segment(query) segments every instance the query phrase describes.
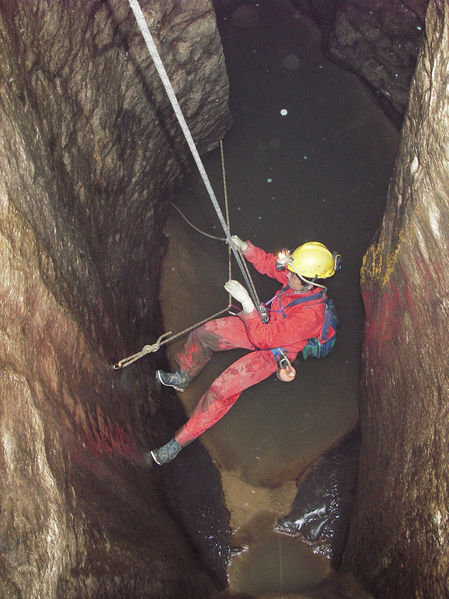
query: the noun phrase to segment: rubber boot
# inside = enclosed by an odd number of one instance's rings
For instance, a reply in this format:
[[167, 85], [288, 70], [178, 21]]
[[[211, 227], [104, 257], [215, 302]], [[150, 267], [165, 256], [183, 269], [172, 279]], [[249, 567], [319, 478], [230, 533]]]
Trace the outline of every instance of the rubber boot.
[[182, 393], [186, 389], [193, 378], [186, 373], [181, 369], [176, 372], [172, 373], [163, 372], [162, 370], [157, 370], [155, 375], [156, 379], [163, 385], [172, 387], [178, 391]]
[[144, 459], [148, 464], [149, 453], [157, 465], [162, 465], [174, 459], [180, 452], [183, 448], [175, 439], [171, 439], [168, 443], [161, 447], [144, 454]]

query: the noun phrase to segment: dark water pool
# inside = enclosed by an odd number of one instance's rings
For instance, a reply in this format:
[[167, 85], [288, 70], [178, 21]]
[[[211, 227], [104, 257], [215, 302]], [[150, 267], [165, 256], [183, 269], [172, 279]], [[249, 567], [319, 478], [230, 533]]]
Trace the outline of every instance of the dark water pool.
[[[217, 2], [217, 15], [231, 84], [231, 108], [235, 123], [223, 141], [232, 232], [270, 251], [295, 247], [308, 240], [320, 241], [343, 255], [343, 270], [328, 281], [329, 294], [335, 301], [341, 322], [336, 349], [329, 358], [298, 363], [296, 380], [286, 385], [273, 377], [244, 393], [226, 417], [202, 437], [202, 442], [219, 465], [236, 538], [244, 534], [246, 551], [233, 559], [229, 572], [231, 589], [249, 592], [298, 590], [323, 578], [329, 570], [328, 562], [296, 539], [281, 538], [272, 531], [277, 519], [288, 513], [296, 491], [296, 480], [308, 466], [346, 434], [357, 420], [360, 336], [363, 315], [359, 291], [359, 272], [363, 255], [380, 221], [398, 140], [397, 131], [375, 104], [362, 82], [322, 56], [318, 31], [310, 22], [299, 15], [288, 1], [262, 0], [258, 2]], [[162, 283], [162, 301], [166, 330], [179, 331], [226, 306], [228, 298], [222, 286], [228, 278], [227, 248], [223, 242], [212, 240], [197, 233], [173, 210], [165, 229], [170, 241]], [[204, 231], [223, 237], [222, 229], [201, 180], [195, 171], [175, 200], [190, 221]], [[188, 414], [216, 375], [240, 355], [238, 351], [218, 354], [181, 397]], [[203, 159], [217, 197], [222, 198], [221, 158], [219, 148]], [[254, 281], [261, 299], [269, 299], [276, 288], [275, 282], [255, 274]], [[168, 347], [169, 358], [175, 354], [179, 342]], [[232, 277], [242, 279], [235, 264]]]

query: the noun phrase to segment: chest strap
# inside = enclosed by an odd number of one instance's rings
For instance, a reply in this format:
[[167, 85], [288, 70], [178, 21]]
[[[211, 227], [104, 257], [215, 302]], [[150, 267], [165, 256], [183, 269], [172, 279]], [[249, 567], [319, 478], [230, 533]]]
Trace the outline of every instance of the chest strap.
[[273, 312], [281, 312], [283, 317], [286, 318], [285, 309], [292, 307], [299, 304], [312, 302], [319, 299], [324, 300], [322, 291], [319, 291], [313, 294], [299, 297], [293, 300], [289, 303], [283, 307], [281, 300], [282, 295], [289, 289], [288, 285], [281, 289], [279, 293], [265, 303], [266, 306], [269, 306], [277, 297], [281, 308], [282, 309], [278, 310], [269, 309]]

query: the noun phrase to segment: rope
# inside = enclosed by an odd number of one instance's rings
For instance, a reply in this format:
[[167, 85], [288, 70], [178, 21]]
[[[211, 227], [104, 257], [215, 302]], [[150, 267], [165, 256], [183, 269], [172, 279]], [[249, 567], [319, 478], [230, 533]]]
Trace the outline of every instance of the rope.
[[[221, 164], [222, 168], [222, 173], [224, 192], [225, 203], [225, 207], [227, 218], [228, 226], [229, 228], [229, 215], [228, 200], [226, 180], [226, 174], [224, 156], [223, 143], [220, 139]], [[247, 277], [254, 296], [256, 298], [257, 304], [255, 305], [260, 306], [260, 301], [256, 289], [253, 282], [246, 262], [242, 254], [238, 248], [236, 248], [242, 260]], [[229, 262], [229, 275], [228, 280], [232, 279], [231, 278], [230, 261], [230, 248], [228, 248]]]
[[[226, 178], [226, 174], [224, 158], [223, 142], [220, 138], [220, 150], [222, 173], [223, 189], [225, 205], [226, 219], [227, 225], [230, 230], [230, 222], [228, 204], [228, 200]], [[228, 244], [228, 280], [231, 280], [232, 276], [231, 265], [231, 248]], [[231, 296], [229, 295], [229, 299], [229, 303], [231, 303]]]
[[[223, 141], [220, 139], [220, 145], [221, 161], [223, 185], [224, 190], [225, 206], [226, 220], [229, 231], [230, 229], [229, 206], [227, 191], [226, 175], [223, 146]], [[203, 231], [193, 224], [183, 213], [178, 206], [177, 207], [173, 202], [172, 205], [188, 225], [192, 227], [196, 231], [204, 236], [215, 240], [226, 241], [226, 238], [215, 236]], [[255, 286], [252, 280], [251, 275], [243, 255], [237, 247], [238, 251], [243, 263], [254, 294], [257, 299], [257, 303], [260, 303]], [[232, 279], [231, 262], [230, 258], [231, 254], [231, 249], [228, 244], [228, 280]], [[229, 303], [231, 303], [231, 299], [229, 299]]]
[[208, 233], [201, 230], [197, 227], [190, 221], [187, 218], [179, 208], [179, 207], [173, 203], [171, 204], [185, 221], [186, 222], [195, 230], [199, 233], [209, 238], [216, 240], [222, 241], [226, 241], [226, 238], [225, 238], [214, 236]]
[[220, 146], [221, 165], [222, 169], [223, 189], [225, 203], [226, 221], [229, 229], [230, 220], [229, 215], [229, 205], [227, 192], [226, 173], [224, 157], [223, 141], [221, 138], [219, 142]]
[[136, 361], [145, 355], [156, 351], [167, 341], [162, 341], [163, 337], [172, 334], [172, 330], [161, 335], [155, 343], [151, 345], [145, 345], [140, 352], [131, 355], [123, 359], [116, 363], [112, 368], [117, 369], [127, 366]]
[[[229, 305], [220, 311], [185, 329], [173, 335], [171, 330], [161, 335], [155, 343], [151, 345], [145, 345], [142, 350], [123, 359], [114, 364], [113, 369], [119, 369], [128, 366], [149, 353], [157, 352], [161, 346], [172, 341], [185, 334], [186, 334], [210, 320], [218, 317], [226, 312], [230, 309], [231, 305]], [[168, 337], [162, 341], [162, 339], [169, 335], [173, 336]]]
[[[200, 233], [215, 240], [228, 241], [228, 275], [231, 280], [231, 250], [232, 250], [245, 280], [252, 293], [255, 305], [262, 320], [263, 318], [258, 297], [247, 266], [242, 255], [233, 242], [230, 234], [228, 200], [227, 193], [226, 178], [222, 139], [220, 143], [226, 214], [227, 221], [225, 221], [192, 137], [186, 123], [167, 74], [163, 65], [141, 9], [137, 0], [129, 0], [129, 4], [134, 14], [149, 51], [184, 134], [217, 214], [227, 238], [216, 237], [202, 231], [196, 227], [188, 220], [177, 206], [172, 203], [173, 206], [187, 223]], [[171, 331], [162, 334], [154, 344], [146, 345], [138, 352], [120, 360], [112, 368], [119, 369], [128, 366], [144, 356], [159, 350], [161, 346], [174, 340], [181, 336], [186, 334], [205, 323], [229, 311], [232, 307], [230, 295], [227, 307], [183, 330], [173, 335]]]
[[[230, 226], [229, 207], [227, 191], [226, 176], [224, 157], [223, 141], [220, 138], [220, 147], [221, 163], [222, 171], [223, 191], [225, 204], [226, 220], [228, 228], [230, 231]], [[231, 248], [228, 244], [228, 280], [232, 280], [231, 255]], [[230, 294], [228, 296], [228, 303], [230, 306], [232, 298]]]
[[216, 197], [193, 139], [182, 112], [170, 81], [155, 44], [139, 4], [138, 0], [128, 0], [148, 49], [174, 111], [185, 137], [200, 174], [207, 190], [218, 217], [226, 236], [226, 240], [233, 252], [256, 308], [263, 322], [264, 318], [258, 299], [254, 294], [252, 285], [245, 270], [244, 262], [235, 245], [232, 240], [229, 229], [225, 221]]

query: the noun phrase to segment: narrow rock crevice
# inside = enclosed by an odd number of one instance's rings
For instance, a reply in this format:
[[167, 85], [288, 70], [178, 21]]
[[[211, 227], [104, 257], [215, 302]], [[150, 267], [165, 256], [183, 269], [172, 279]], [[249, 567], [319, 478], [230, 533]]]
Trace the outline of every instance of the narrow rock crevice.
[[[188, 148], [127, 3], [120, 0], [61, 2], [8, 0], [0, 6], [0, 269], [0, 381], [2, 392], [0, 402], [0, 595], [9, 598], [208, 598], [227, 585], [225, 566], [229, 555], [229, 515], [223, 503], [222, 480], [201, 443], [186, 448], [175, 462], [162, 471], [144, 465], [141, 452], [164, 441], [184, 415], [176, 395], [161, 393], [151, 376], [155, 367], [168, 365], [164, 353], [150, 355], [123, 372], [113, 371], [112, 364], [156, 339], [164, 330], [159, 302], [162, 259], [169, 248], [163, 230], [175, 191], [193, 165]], [[401, 130], [401, 142], [381, 227], [362, 264], [362, 289], [365, 312], [360, 410], [361, 452], [355, 511], [342, 564], [345, 575], [337, 574], [309, 593], [309, 597], [363, 596], [353, 574], [379, 598], [447, 595], [447, 465], [446, 447], [448, 375], [446, 361], [448, 304], [447, 249], [448, 182], [448, 4], [442, 0], [374, 3], [358, 2], [294, 2], [324, 27], [324, 45], [330, 57], [364, 78]], [[231, 126], [228, 77], [214, 10], [211, 0], [141, 2], [200, 153], [212, 151]], [[246, 2], [235, 18], [249, 40], [258, 15]], [[361, 118], [353, 128], [371, 125]], [[348, 270], [360, 269], [353, 259]], [[309, 454], [302, 465], [314, 462]]]

